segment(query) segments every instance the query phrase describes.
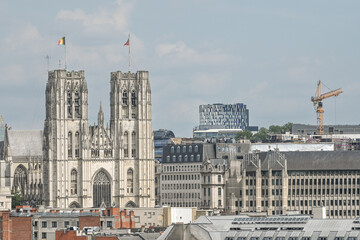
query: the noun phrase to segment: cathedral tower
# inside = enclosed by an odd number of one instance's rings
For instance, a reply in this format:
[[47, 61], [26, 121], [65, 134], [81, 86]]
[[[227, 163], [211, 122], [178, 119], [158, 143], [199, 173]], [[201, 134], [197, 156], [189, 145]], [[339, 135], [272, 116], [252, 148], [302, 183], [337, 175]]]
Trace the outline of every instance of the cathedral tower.
[[135, 73], [123, 73], [119, 71], [111, 73], [110, 110], [110, 129], [115, 148], [114, 150], [115, 184], [115, 191], [116, 200], [120, 207], [154, 207], [155, 202], [154, 189], [154, 180], [155, 176], [154, 169], [154, 154], [153, 135], [151, 111], [151, 92], [148, 73], [147, 71], [139, 71]]
[[82, 163], [83, 159], [87, 159], [87, 150], [88, 120], [88, 93], [87, 84], [85, 80], [84, 71], [76, 71], [69, 72], [65, 70], [55, 70], [49, 72], [46, 88], [46, 117], [44, 127], [44, 184], [45, 204], [55, 207], [68, 207], [72, 202], [81, 203], [81, 197], [83, 189], [80, 187], [82, 172]]

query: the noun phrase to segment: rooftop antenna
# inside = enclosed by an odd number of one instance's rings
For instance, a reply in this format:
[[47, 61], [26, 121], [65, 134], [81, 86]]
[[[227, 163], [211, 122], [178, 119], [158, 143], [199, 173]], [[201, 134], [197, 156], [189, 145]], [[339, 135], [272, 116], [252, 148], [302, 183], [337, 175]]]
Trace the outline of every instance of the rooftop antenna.
[[47, 70], [49, 73], [49, 66], [50, 56], [49, 55], [45, 55], [47, 56], [45, 57], [47, 61]]

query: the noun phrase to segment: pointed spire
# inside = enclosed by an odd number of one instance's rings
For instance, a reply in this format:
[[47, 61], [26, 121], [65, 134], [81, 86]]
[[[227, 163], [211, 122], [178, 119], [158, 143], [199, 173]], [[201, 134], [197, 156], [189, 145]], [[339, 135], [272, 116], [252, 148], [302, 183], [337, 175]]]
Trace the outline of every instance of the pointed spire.
[[102, 110], [102, 103], [100, 100], [100, 107], [98, 115], [98, 123], [99, 127], [102, 126], [103, 128], [104, 124], [104, 114]]

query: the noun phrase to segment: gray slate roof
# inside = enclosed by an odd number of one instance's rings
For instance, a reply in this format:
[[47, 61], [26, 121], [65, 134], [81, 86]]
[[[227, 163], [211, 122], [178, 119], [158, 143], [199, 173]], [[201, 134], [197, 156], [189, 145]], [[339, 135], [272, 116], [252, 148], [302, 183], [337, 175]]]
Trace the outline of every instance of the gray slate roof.
[[[287, 160], [287, 165], [288, 171], [299, 171], [322, 170], [360, 170], [360, 151], [314, 151], [312, 152], [281, 152]], [[262, 161], [262, 167], [268, 166], [269, 157], [267, 157], [271, 152], [261, 153], [260, 152], [259, 156]], [[273, 168], [273, 170], [281, 170], [280, 166], [276, 165]]]
[[11, 153], [13, 157], [28, 156], [42, 156], [43, 154], [42, 149], [43, 135], [43, 131], [41, 130], [9, 130], [8, 132], [9, 146], [10, 144]]

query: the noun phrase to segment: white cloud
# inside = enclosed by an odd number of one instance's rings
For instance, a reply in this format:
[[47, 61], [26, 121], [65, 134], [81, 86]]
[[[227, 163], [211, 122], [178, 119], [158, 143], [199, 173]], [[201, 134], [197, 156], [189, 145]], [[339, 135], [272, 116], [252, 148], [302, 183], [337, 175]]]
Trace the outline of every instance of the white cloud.
[[173, 63], [182, 63], [180, 62], [186, 63], [211, 64], [223, 63], [230, 59], [228, 55], [221, 53], [217, 50], [212, 50], [206, 53], [202, 53], [196, 50], [188, 47], [184, 42], [180, 41], [176, 43], [163, 43], [156, 46], [156, 54], [161, 58], [165, 58]]
[[42, 40], [42, 38], [37, 28], [28, 22], [25, 26], [21, 26], [16, 30], [10, 34], [5, 38], [4, 42], [6, 46], [5, 47], [9, 49], [16, 49], [20, 47], [27, 46], [34, 46], [34, 42], [36, 42], [40, 40]]
[[132, 11], [134, 2], [129, 2], [121, 0], [118, 0], [117, 3], [118, 6], [114, 9], [110, 10], [101, 9], [93, 13], [85, 13], [82, 9], [68, 10], [62, 10], [57, 14], [56, 18], [60, 20], [79, 21], [85, 29], [85, 31], [93, 33], [99, 32], [114, 31], [125, 31], [127, 27], [128, 23], [128, 17]]

